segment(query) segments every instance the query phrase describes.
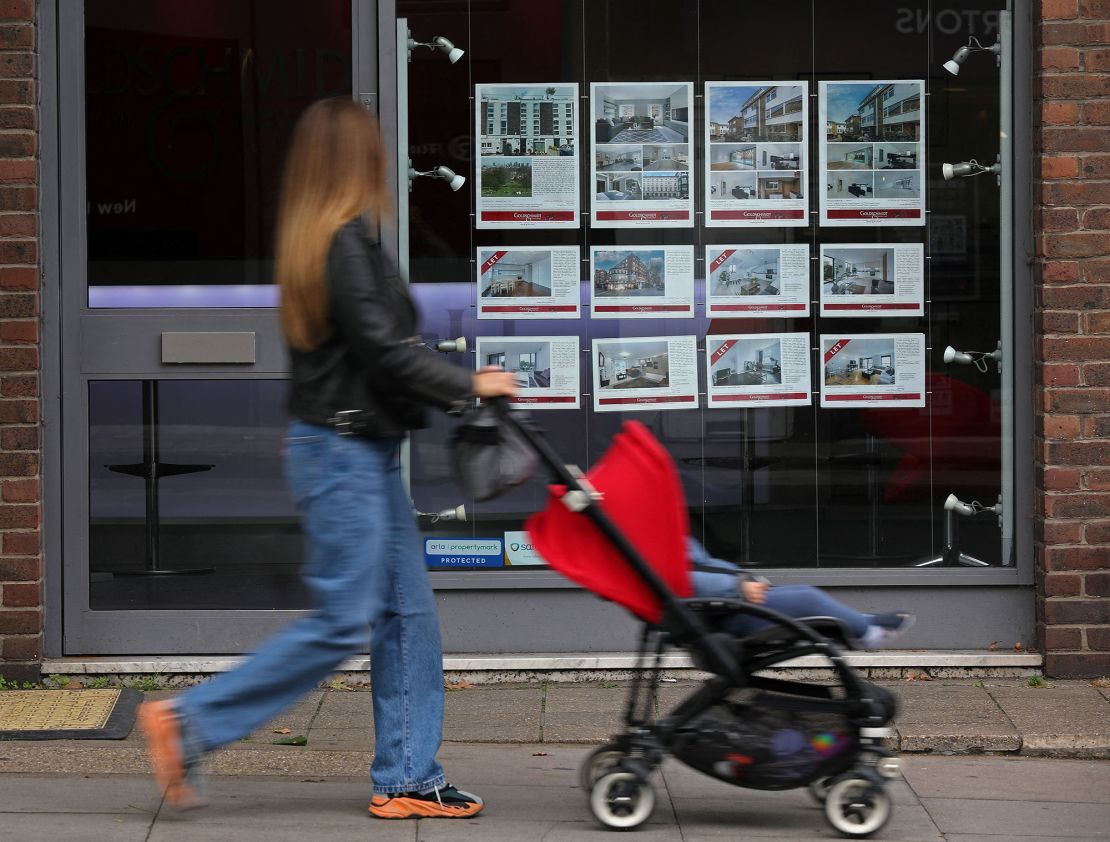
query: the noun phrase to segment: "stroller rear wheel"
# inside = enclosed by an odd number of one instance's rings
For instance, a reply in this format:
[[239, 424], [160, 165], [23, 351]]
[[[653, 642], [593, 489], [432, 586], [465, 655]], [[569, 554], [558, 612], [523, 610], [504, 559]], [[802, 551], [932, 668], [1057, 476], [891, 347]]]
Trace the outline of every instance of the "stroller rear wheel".
[[827, 791], [825, 806], [826, 818], [835, 830], [845, 837], [860, 838], [870, 836], [885, 825], [892, 813], [892, 801], [890, 796], [882, 787], [867, 779], [856, 777], [847, 777], [834, 781]]
[[832, 780], [829, 776], [823, 778], [819, 778], [809, 783], [807, 789], [809, 794], [817, 804], [823, 805], [826, 803]]
[[627, 754], [615, 743], [608, 743], [593, 750], [583, 762], [580, 768], [580, 785], [585, 792], [589, 794], [597, 780], [607, 773], [614, 770]]
[[595, 782], [590, 791], [590, 808], [596, 819], [605, 827], [616, 829], [632, 829], [644, 823], [652, 814], [655, 803], [655, 795], [652, 785], [631, 772], [615, 771], [603, 775]]

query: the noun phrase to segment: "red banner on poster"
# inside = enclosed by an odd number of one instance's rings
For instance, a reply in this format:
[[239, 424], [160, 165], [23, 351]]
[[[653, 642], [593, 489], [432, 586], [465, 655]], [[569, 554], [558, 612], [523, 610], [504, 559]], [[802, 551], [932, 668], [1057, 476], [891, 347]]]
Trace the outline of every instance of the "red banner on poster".
[[575, 217], [574, 211], [481, 211], [481, 221], [512, 222], [510, 221], [532, 222], [573, 221]]
[[672, 396], [600, 398], [597, 403], [604, 405], [631, 404], [650, 404], [684, 402], [696, 402], [696, 395], [674, 395]]
[[841, 304], [827, 303], [823, 305], [826, 311], [832, 310], [845, 311], [869, 311], [892, 310], [918, 310], [922, 306], [911, 301], [902, 303], [851, 304]]
[[870, 393], [856, 392], [852, 394], [826, 394], [824, 398], [825, 402], [838, 401], [878, 401], [901, 400], [909, 401], [922, 399], [922, 395], [918, 393]]
[[709, 307], [713, 313], [724, 312], [735, 312], [804, 311], [807, 305], [801, 303], [789, 304], [776, 304], [772, 305], [758, 304], [741, 304], [729, 305], [712, 303]]
[[509, 402], [515, 404], [542, 404], [565, 403], [574, 403], [576, 399], [574, 396], [535, 397], [529, 397], [517, 396], [509, 399]]
[[595, 305], [594, 310], [599, 313], [636, 312], [661, 312], [672, 313], [691, 312], [693, 306], [684, 304], [676, 305]]
[[481, 307], [481, 312], [506, 313], [544, 313], [567, 312], [575, 312], [577, 308], [573, 305], [487, 305], [483, 304]]
[[596, 216], [597, 220], [614, 221], [645, 221], [686, 220], [690, 218], [689, 211], [676, 211], [658, 210], [660, 211], [597, 211]]
[[716, 220], [779, 220], [804, 219], [806, 214], [803, 209], [795, 210], [711, 210], [711, 219]]
[[796, 400], [803, 400], [808, 397], [806, 392], [783, 392], [781, 393], [755, 394], [714, 394], [713, 401], [717, 403], [726, 401], [733, 402], [767, 401]]
[[826, 211], [829, 219], [875, 220], [894, 219], [919, 219], [922, 215], [922, 211], [918, 209], [838, 209]]

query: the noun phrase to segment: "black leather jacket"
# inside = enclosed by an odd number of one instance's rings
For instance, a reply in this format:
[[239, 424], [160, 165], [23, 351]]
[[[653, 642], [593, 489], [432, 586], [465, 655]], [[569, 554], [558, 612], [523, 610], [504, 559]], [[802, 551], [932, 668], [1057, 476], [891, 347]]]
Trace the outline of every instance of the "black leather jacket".
[[346, 223], [336, 235], [327, 258], [326, 275], [330, 299], [332, 336], [311, 352], [291, 349], [291, 388], [286, 408], [295, 418], [322, 426], [344, 411], [357, 411], [354, 433], [377, 438], [400, 437], [408, 430], [423, 426], [423, 410], [426, 405], [462, 406], [472, 391], [472, 372], [449, 362], [423, 346], [417, 333], [418, 315], [411, 295], [360, 218]]

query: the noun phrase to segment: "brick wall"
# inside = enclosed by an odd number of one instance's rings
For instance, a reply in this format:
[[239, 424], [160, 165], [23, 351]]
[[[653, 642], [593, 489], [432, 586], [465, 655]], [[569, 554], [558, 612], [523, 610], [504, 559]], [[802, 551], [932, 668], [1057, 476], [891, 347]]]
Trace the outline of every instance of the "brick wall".
[[1035, 112], [1040, 118], [1033, 142], [1041, 150], [1037, 198], [1036, 380], [1037, 574], [1037, 622], [1048, 674], [1062, 677], [1110, 675], [1110, 0], [1042, 0], [1035, 26]]
[[42, 566], [40, 533], [39, 314], [37, 143], [34, 0], [0, 0], [0, 674], [10, 678], [37, 680], [42, 648]]

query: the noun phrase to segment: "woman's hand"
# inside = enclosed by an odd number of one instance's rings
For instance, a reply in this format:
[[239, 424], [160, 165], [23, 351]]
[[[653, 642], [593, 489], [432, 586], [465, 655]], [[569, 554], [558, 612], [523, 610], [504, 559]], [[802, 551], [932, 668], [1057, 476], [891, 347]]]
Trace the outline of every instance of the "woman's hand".
[[473, 376], [472, 392], [479, 398], [512, 397], [516, 395], [517, 389], [513, 375], [495, 366], [486, 366]]
[[744, 599], [753, 604], [761, 604], [765, 601], [766, 595], [769, 585], [765, 582], [746, 580], [741, 583], [741, 591]]

